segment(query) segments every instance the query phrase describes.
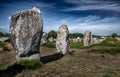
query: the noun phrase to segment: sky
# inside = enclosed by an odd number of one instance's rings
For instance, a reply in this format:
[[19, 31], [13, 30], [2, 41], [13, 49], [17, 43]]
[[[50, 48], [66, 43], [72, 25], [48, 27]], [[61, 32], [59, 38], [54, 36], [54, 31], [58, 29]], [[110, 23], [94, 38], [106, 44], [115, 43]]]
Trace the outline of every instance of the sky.
[[12, 15], [16, 12], [24, 10], [33, 8], [34, 6], [40, 9], [42, 18], [43, 20], [43, 31], [46, 32], [50, 32], [48, 31], [53, 30], [57, 31], [59, 27], [63, 24], [66, 24], [68, 27], [70, 33], [84, 33], [86, 29], [87, 30], [91, 30], [92, 34], [95, 35], [100, 35], [104, 36], [106, 35], [110, 35], [113, 33], [118, 33], [116, 34], [120, 35], [120, 0], [0, 0], [0, 31], [5, 32], [9, 32], [9, 30], [11, 15]]

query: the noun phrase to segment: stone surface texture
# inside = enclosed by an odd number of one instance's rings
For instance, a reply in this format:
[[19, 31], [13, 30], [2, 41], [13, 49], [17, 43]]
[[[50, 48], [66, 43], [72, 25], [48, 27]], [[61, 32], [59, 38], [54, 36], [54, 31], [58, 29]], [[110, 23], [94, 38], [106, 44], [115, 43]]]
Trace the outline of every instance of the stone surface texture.
[[93, 40], [93, 44], [99, 44], [100, 43], [98, 39], [94, 37]]
[[85, 32], [84, 39], [84, 46], [91, 46], [92, 44], [92, 40], [91, 31], [90, 30], [86, 30]]
[[48, 41], [48, 35], [45, 31], [42, 35], [41, 43], [47, 43]]
[[8, 37], [1, 37], [0, 40], [2, 42], [9, 42], [10, 40], [10, 38]]
[[67, 25], [64, 25], [64, 24], [60, 26], [57, 34], [56, 45], [56, 46], [58, 53], [63, 54], [63, 55], [67, 53], [69, 50], [69, 31]]
[[12, 15], [11, 20], [10, 27], [10, 31], [11, 35], [10, 38], [13, 46], [16, 53], [16, 57], [17, 61], [19, 61], [27, 59], [33, 59], [40, 60], [40, 52], [39, 54], [40, 43], [42, 35], [43, 25], [43, 21], [40, 14], [40, 10], [38, 8], [34, 7], [34, 8], [18, 12]]

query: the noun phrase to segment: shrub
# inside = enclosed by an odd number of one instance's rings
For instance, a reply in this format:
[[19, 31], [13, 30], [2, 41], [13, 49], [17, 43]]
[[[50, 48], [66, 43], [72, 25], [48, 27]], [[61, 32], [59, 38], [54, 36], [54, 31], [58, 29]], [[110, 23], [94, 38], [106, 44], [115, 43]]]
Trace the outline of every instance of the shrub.
[[28, 59], [30, 60], [23, 60], [15, 63], [18, 64], [25, 67], [25, 68], [30, 69], [37, 68], [42, 66], [42, 63], [39, 61], [32, 59]]
[[111, 35], [113, 38], [118, 36], [117, 33], [114, 33]]
[[10, 35], [11, 34], [7, 33], [0, 32], [0, 37], [9, 37]]
[[57, 32], [53, 30], [51, 30], [48, 34], [49, 39], [51, 37], [56, 38], [57, 36]]

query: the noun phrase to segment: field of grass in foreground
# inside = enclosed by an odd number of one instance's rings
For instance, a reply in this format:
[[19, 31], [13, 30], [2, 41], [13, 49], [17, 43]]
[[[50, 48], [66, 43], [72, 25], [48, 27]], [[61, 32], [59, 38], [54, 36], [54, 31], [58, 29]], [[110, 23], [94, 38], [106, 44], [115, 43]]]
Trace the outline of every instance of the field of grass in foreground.
[[90, 49], [89, 53], [90, 52], [96, 52], [102, 54], [108, 53], [112, 55], [119, 54], [120, 54], [120, 48], [117, 47], [116, 49], [116, 47], [114, 48], [102, 47], [103, 48], [98, 47], [100, 48], [96, 48]]
[[115, 47], [120, 47], [120, 41], [115, 38], [106, 38], [104, 41], [97, 45], [98, 46], [102, 46]]
[[[34, 61], [24, 61], [19, 64], [21, 64], [26, 66], [29, 68], [25, 68], [19, 65], [14, 64], [13, 62], [15, 62], [15, 55], [12, 50], [11, 52], [0, 53], [0, 64], [2, 69], [0, 69], [0, 77], [120, 77], [120, 57], [119, 50], [120, 52], [120, 47], [114, 46], [115, 45], [109, 46], [108, 46], [104, 44], [106, 46], [100, 45], [95, 45], [91, 47], [82, 49], [80, 48], [71, 48], [72, 53], [70, 53], [62, 57], [54, 53], [57, 53], [56, 48], [52, 48], [44, 47], [42, 46], [40, 50], [41, 56], [41, 62], [43, 63], [42, 66], [41, 66], [34, 69], [30, 67], [35, 65], [36, 68], [36, 64], [39, 62], [33, 63], [32, 62]], [[111, 39], [114, 45], [115, 42], [116, 41]], [[110, 53], [111, 54], [106, 54], [106, 53]], [[2, 66], [4, 67], [6, 68], [2, 68]], [[107, 39], [106, 41], [108, 41]], [[117, 56], [114, 56], [115, 55]]]
[[108, 38], [106, 39], [102, 42], [100, 44], [94, 45], [93, 46], [89, 51], [89, 52], [93, 52], [102, 53], [100, 54], [108, 53], [112, 55], [119, 54], [120, 54], [120, 41], [115, 38]]

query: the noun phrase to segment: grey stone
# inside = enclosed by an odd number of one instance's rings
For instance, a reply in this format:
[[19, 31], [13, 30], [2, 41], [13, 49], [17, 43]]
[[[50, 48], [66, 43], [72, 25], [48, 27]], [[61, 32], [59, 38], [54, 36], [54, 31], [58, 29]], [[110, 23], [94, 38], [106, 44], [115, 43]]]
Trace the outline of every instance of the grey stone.
[[33, 59], [40, 60], [40, 52], [39, 52], [41, 37], [42, 37], [43, 23], [40, 13], [40, 10], [39, 9], [34, 7], [34, 8], [18, 12], [12, 15], [11, 20], [10, 26], [10, 30], [11, 36], [10, 36], [12, 44], [16, 53], [16, 57], [17, 61], [23, 60], [26, 59]]
[[81, 38], [79, 37], [76, 38], [77, 42], [81, 42]]
[[48, 41], [48, 35], [45, 31], [42, 35], [41, 43], [47, 43]]
[[71, 39], [73, 40], [73, 43], [76, 43], [77, 42], [76, 38]]
[[56, 38], [54, 38], [53, 41], [56, 42]]
[[58, 53], [63, 54], [63, 55], [67, 53], [69, 50], [69, 31], [67, 25], [64, 25], [64, 24], [60, 26], [57, 34], [56, 45], [56, 46]]
[[93, 44], [99, 44], [100, 43], [98, 39], [94, 37], [93, 40]]
[[116, 37], [117, 40], [120, 41], [120, 37]]
[[1, 37], [0, 40], [2, 42], [10, 42], [10, 38], [8, 37]]
[[76, 43], [81, 42], [81, 38], [79, 37], [75, 38], [73, 38], [73, 42]]
[[84, 46], [91, 46], [92, 44], [92, 40], [91, 31], [90, 30], [86, 30], [85, 32], [84, 39]]
[[53, 37], [51, 37], [47, 40], [49, 40], [49, 42], [54, 42], [54, 41]]

